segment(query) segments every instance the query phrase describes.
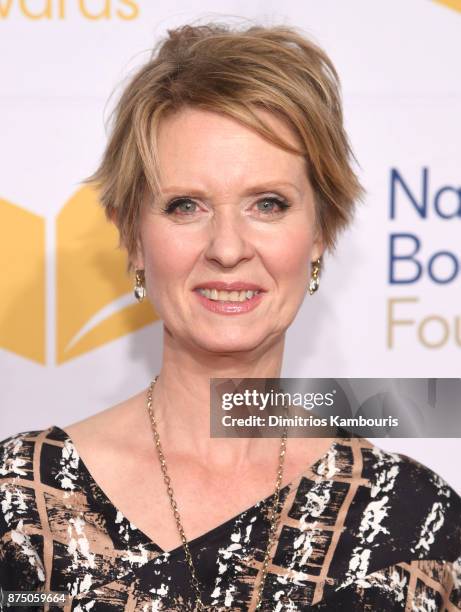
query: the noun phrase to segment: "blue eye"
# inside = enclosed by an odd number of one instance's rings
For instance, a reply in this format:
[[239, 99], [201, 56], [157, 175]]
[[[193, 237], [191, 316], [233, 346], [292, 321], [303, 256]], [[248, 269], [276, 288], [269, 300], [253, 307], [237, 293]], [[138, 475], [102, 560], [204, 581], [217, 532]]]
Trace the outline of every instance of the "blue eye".
[[281, 212], [287, 209], [290, 205], [284, 200], [274, 197], [266, 197], [258, 201], [258, 204], [268, 202], [272, 204], [276, 204], [279, 208], [279, 211], [274, 211], [274, 209], [265, 207], [259, 210], [266, 212], [268, 211], [269, 215], [273, 214], [277, 214], [277, 212]]
[[[257, 202], [257, 205], [263, 204], [264, 208], [259, 208], [260, 211], [265, 213], [265, 216], [269, 216], [279, 214], [290, 207], [290, 205], [286, 200], [275, 197], [264, 197]], [[165, 214], [170, 215], [174, 213], [176, 209], [180, 209], [181, 215], [187, 215], [192, 214], [197, 211], [193, 207], [198, 205], [189, 198], [184, 197], [182, 198], [177, 198], [169, 202], [162, 210]], [[264, 205], [269, 202], [272, 206], [268, 207]], [[273, 205], [277, 206], [278, 210], [274, 209]], [[181, 209], [180, 207], [185, 207]]]
[[[184, 205], [184, 204], [196, 206], [194, 202], [188, 198], [179, 198], [168, 203], [166, 207], [161, 210], [167, 214], [171, 214], [180, 206]], [[188, 210], [184, 210], [185, 214], [189, 214], [195, 211]]]

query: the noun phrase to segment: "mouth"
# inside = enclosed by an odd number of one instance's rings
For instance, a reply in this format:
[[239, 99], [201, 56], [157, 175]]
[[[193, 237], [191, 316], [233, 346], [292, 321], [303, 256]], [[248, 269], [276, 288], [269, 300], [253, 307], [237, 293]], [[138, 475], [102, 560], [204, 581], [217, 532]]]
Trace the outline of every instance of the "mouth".
[[210, 300], [222, 302], [244, 302], [253, 299], [255, 296], [265, 292], [265, 289], [257, 284], [241, 280], [235, 281], [213, 281], [209, 280], [195, 286], [193, 290]]
[[211, 301], [230, 302], [244, 302], [250, 300], [255, 296], [261, 293], [261, 290], [252, 290], [246, 289], [227, 291], [229, 290], [219, 290], [215, 288], [198, 288], [194, 290]]
[[196, 287], [193, 292], [198, 296], [198, 301], [208, 310], [214, 313], [229, 315], [241, 314], [249, 312], [258, 306], [266, 292], [262, 289], [251, 288], [253, 289], [244, 288], [228, 290], [211, 287]]

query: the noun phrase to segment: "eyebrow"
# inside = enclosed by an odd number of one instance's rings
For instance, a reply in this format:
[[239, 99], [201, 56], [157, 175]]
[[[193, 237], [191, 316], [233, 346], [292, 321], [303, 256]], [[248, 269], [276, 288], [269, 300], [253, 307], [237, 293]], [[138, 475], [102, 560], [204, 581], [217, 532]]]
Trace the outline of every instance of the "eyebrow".
[[[285, 181], [265, 181], [247, 188], [241, 195], [247, 195], [263, 193], [279, 187], [289, 187], [295, 190], [299, 194], [301, 195], [300, 189], [293, 183]], [[169, 186], [161, 190], [164, 194], [171, 193], [195, 194], [198, 196], [202, 196], [206, 193], [200, 189], [196, 189], [189, 187], [173, 186]]]

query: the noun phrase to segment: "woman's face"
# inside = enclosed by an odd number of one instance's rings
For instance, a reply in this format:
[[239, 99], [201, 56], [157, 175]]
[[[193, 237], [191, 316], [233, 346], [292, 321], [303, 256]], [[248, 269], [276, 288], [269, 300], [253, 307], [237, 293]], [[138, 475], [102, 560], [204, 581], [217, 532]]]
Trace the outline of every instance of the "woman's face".
[[[141, 214], [140, 247], [135, 265], [145, 269], [147, 295], [172, 336], [181, 342], [212, 352], [246, 351], [279, 341], [295, 316], [306, 294], [310, 277], [310, 262], [322, 253], [322, 242], [314, 237], [314, 200], [303, 157], [284, 151], [231, 118], [200, 109], [188, 108], [161, 120], [158, 133], [161, 193], [156, 199], [143, 202]], [[220, 281], [252, 284], [260, 289], [260, 293], [246, 302], [229, 302], [236, 294], [214, 292], [203, 295], [197, 288], [205, 289]], [[258, 111], [285, 140], [298, 147], [296, 137], [283, 121], [266, 111]], [[238, 289], [239, 298], [244, 296]]]

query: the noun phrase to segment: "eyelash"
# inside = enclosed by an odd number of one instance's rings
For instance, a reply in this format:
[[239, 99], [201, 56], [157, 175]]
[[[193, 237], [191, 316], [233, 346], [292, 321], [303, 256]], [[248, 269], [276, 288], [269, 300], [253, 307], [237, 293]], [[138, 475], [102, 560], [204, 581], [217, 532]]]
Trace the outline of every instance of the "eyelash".
[[[169, 202], [162, 210], [163, 213], [170, 215], [175, 211], [177, 207], [186, 202], [194, 202], [189, 198], [179, 198]], [[280, 207], [280, 214], [287, 209], [292, 205], [288, 203], [287, 200], [272, 196], [268, 196], [258, 200], [258, 202], [269, 201], [276, 203]], [[278, 213], [271, 212], [266, 215], [269, 216], [274, 215]], [[193, 213], [184, 213], [185, 217], [186, 216]]]

